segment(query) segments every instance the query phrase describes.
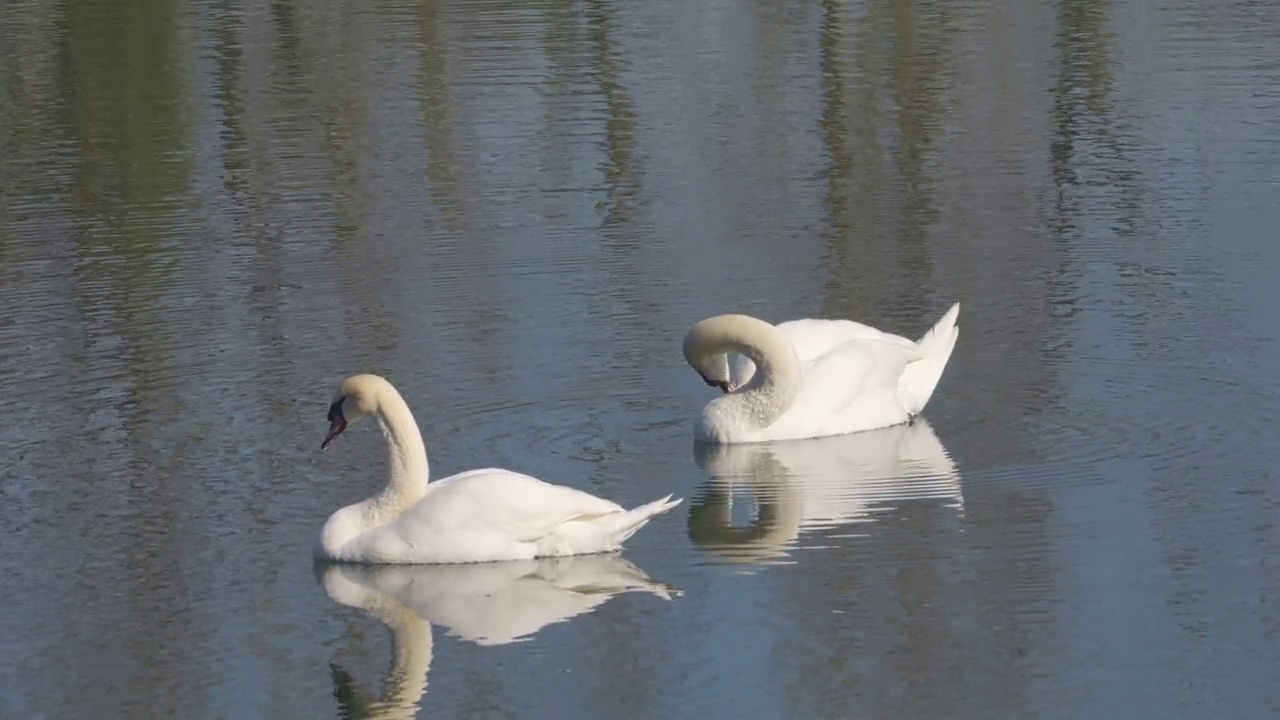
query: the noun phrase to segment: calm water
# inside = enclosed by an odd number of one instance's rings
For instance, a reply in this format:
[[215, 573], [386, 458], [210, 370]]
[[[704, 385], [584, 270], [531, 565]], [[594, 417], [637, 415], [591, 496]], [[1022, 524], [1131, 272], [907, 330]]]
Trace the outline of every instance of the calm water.
[[[406, 2], [7, 0], [0, 8], [0, 694], [0, 718], [510, 717], [531, 718], [1255, 718], [1280, 715], [1280, 494], [1273, 451], [1280, 443], [1280, 242], [1280, 5], [1242, 0], [1059, 0], [1055, 3], [731, 0]], [[387, 374], [418, 413], [437, 475], [496, 463], [632, 504], [675, 492], [687, 501], [633, 538], [623, 556], [488, 567], [374, 569], [312, 567], [309, 548], [327, 514], [374, 491], [385, 478], [381, 437], [366, 425], [319, 454], [335, 383], [360, 370]], [[712, 395], [679, 356], [680, 336], [698, 318], [736, 309], [777, 321], [804, 316], [851, 317], [917, 337], [956, 299], [962, 303], [960, 343], [922, 424], [881, 433], [769, 447], [695, 448], [689, 418]]]

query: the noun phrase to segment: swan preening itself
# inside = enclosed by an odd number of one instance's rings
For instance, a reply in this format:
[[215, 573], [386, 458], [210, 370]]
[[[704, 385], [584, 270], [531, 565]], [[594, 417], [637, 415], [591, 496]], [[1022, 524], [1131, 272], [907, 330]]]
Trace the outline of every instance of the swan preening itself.
[[669, 601], [680, 592], [654, 580], [617, 554], [596, 555], [465, 565], [374, 566], [326, 563], [316, 568], [319, 582], [331, 599], [343, 605], [358, 608], [378, 618], [390, 629], [392, 658], [378, 700], [366, 699], [347, 671], [335, 663], [330, 664], [335, 696], [343, 709], [342, 716], [408, 720], [417, 716], [427, 686], [427, 679], [433, 656], [432, 624], [439, 625], [458, 638], [481, 645], [500, 645], [526, 639], [546, 626], [592, 612], [613, 597], [624, 592], [647, 592]]
[[697, 439], [718, 443], [745, 443], [805, 439], [871, 430], [909, 422], [919, 415], [931, 397], [953, 351], [959, 332], [956, 322], [960, 306], [956, 302], [918, 342], [849, 320], [800, 319], [775, 325], [740, 313], [720, 315], [700, 321], [686, 334], [683, 344], [684, 357], [708, 385], [720, 388], [725, 394], [708, 402], [694, 425]]
[[352, 376], [343, 382], [328, 409], [330, 428], [321, 446], [326, 449], [349, 425], [368, 415], [376, 418], [389, 448], [390, 479], [386, 488], [366, 500], [335, 511], [325, 523], [315, 552], [318, 558], [331, 561], [379, 564], [433, 564], [485, 562], [612, 552], [655, 516], [665, 512], [682, 502], [669, 496], [628, 510], [615, 503], [572, 488], [550, 484], [524, 474], [491, 468], [467, 471], [430, 483], [426, 451], [417, 423], [399, 392], [384, 378], [369, 374]]

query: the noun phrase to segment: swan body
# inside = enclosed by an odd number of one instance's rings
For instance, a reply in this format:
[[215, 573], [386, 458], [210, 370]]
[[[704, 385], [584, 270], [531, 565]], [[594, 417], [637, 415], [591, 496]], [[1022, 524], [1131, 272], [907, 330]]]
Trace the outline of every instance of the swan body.
[[669, 496], [628, 510], [611, 501], [569, 487], [553, 485], [524, 474], [497, 468], [471, 470], [429, 483], [427, 456], [419, 429], [404, 399], [388, 381], [375, 375], [356, 375], [343, 382], [329, 408], [330, 431], [322, 445], [323, 450], [351, 423], [364, 416], [376, 417], [389, 447], [391, 477], [384, 491], [333, 513], [323, 527], [316, 550], [317, 558], [332, 561], [377, 564], [434, 564], [487, 562], [612, 552], [654, 517], [680, 504]]
[[720, 315], [700, 321], [685, 336], [683, 349], [686, 360], [708, 384], [721, 388], [726, 394], [709, 402], [695, 421], [695, 438], [714, 443], [746, 443], [805, 439], [872, 430], [909, 422], [924, 409], [943, 373], [960, 333], [956, 323], [960, 307], [956, 302], [918, 342], [849, 320], [802, 319], [776, 325], [745, 315]]

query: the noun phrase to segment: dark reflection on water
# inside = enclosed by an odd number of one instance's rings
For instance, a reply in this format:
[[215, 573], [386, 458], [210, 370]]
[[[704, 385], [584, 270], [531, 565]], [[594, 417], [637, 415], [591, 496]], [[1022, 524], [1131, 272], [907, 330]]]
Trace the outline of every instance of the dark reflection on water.
[[[332, 385], [355, 370], [388, 374], [416, 409], [438, 475], [496, 463], [634, 504], [673, 490], [688, 501], [632, 539], [624, 559], [684, 593], [671, 603], [630, 592], [494, 647], [436, 628], [425, 695], [401, 703], [409, 673], [384, 688], [393, 715], [560, 717], [1094, 717], [1141, 711], [1170, 718], [1280, 714], [1277, 491], [1269, 449], [1280, 442], [1280, 315], [1275, 314], [1280, 130], [1279, 5], [1070, 0], [1046, 4], [858, 2], [400, 2], [16, 2], [0, 3], [0, 447], [1, 607], [0, 717], [327, 717], [337, 714], [334, 692], [358, 706], [404, 647], [318, 589], [308, 567], [313, 537], [329, 511], [366, 496], [383, 477], [381, 438], [363, 431], [325, 457], [316, 452]], [[963, 338], [922, 424], [885, 433], [782, 447], [691, 449], [691, 416], [711, 395], [679, 359], [679, 337], [694, 320], [731, 309], [768, 317], [845, 316], [912, 333], [959, 300]], [[419, 607], [409, 622], [457, 627]]]

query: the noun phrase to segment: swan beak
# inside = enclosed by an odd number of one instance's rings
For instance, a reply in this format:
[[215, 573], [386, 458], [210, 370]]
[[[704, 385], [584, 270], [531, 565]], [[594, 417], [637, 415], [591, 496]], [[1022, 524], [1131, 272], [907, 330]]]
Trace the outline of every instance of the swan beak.
[[326, 449], [334, 439], [346, 429], [347, 423], [341, 414], [333, 418], [328, 432], [322, 443], [321, 448], [322, 451]]
[[727, 394], [732, 391], [729, 381], [714, 381], [708, 378], [704, 375], [702, 375], [703, 382], [711, 387], [715, 387], [723, 391], [723, 393]]

